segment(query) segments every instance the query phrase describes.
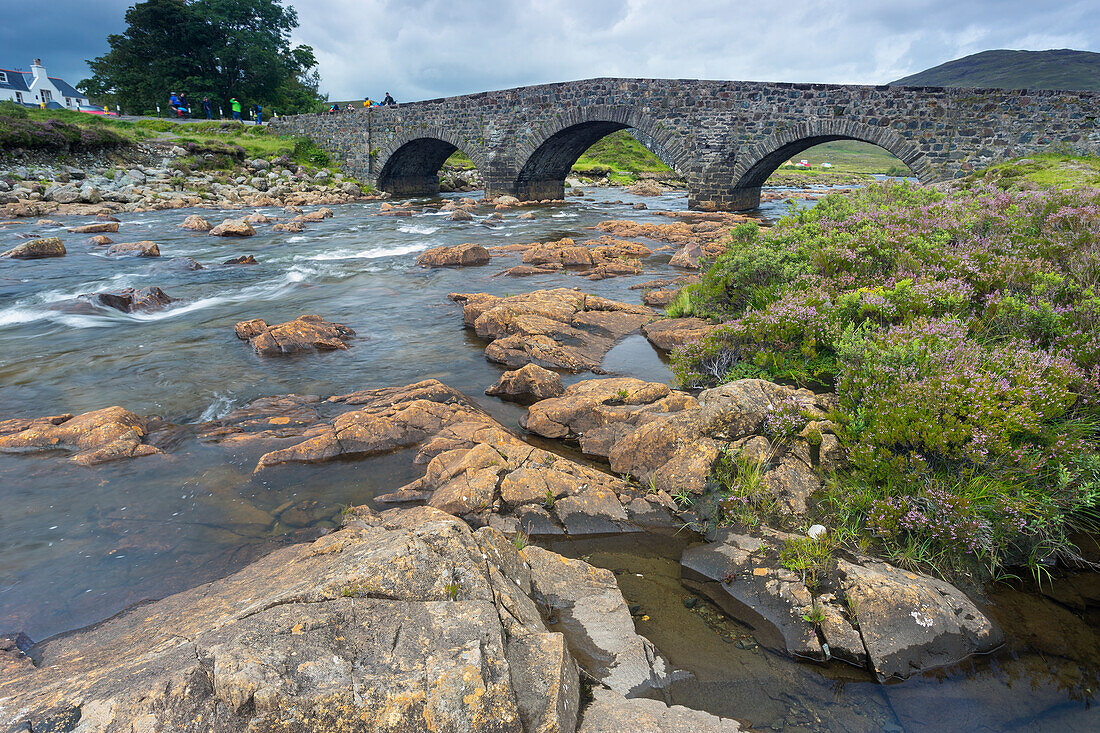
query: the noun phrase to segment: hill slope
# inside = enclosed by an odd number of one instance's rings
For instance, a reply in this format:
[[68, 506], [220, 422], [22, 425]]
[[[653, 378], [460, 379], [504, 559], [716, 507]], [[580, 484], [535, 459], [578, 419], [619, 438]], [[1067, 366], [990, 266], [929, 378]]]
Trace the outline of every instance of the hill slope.
[[1100, 91], [1100, 53], [1062, 49], [1042, 51], [990, 50], [957, 59], [892, 82], [893, 86], [926, 86], [1017, 89], [1022, 88]]

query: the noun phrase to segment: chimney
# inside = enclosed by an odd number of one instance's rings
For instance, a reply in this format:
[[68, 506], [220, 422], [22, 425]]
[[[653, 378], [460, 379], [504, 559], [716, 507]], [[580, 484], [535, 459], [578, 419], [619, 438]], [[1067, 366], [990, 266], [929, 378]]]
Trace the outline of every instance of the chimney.
[[46, 76], [45, 70], [41, 63], [41, 59], [36, 59], [32, 60], [31, 70], [33, 78], [37, 80], [38, 79]]

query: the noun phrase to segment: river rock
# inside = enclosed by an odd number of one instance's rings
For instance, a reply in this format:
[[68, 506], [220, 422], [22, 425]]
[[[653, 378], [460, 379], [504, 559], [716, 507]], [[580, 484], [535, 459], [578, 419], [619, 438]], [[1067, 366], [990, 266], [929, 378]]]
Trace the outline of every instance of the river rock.
[[[757, 536], [720, 529], [714, 542], [686, 549], [681, 560], [685, 580], [731, 613], [757, 628], [764, 643], [775, 644], [794, 655], [822, 660], [831, 655], [870, 669], [881, 679], [904, 678], [929, 668], [953, 664], [973, 654], [989, 652], [1002, 642], [1003, 634], [961, 591], [942, 581], [917, 573], [905, 571], [860, 555], [836, 558], [818, 569], [814, 584], [808, 587], [802, 576], [782, 566], [778, 561], [781, 544], [794, 536], [765, 529]], [[817, 609], [823, 620], [815, 624], [806, 618]], [[821, 641], [828, 643], [828, 654]]]
[[193, 231], [208, 232], [214, 227], [205, 219], [198, 215], [188, 215], [180, 226], [184, 229]]
[[67, 229], [71, 233], [85, 234], [106, 233], [115, 233], [119, 231], [119, 222], [97, 222], [89, 224], [75, 227]]
[[653, 196], [659, 196], [663, 194], [663, 188], [656, 181], [648, 180], [642, 180], [633, 184], [626, 189], [628, 193], [635, 195], [648, 197]]
[[806, 389], [793, 389], [762, 379], [740, 379], [700, 393], [701, 419], [708, 433], [718, 438], [735, 439], [760, 432], [769, 414], [786, 400], [794, 400], [798, 402], [803, 412], [821, 420], [825, 417], [824, 404], [819, 404], [818, 396]]
[[593, 699], [585, 708], [576, 733], [621, 733], [626, 730], [632, 733], [737, 733], [743, 730], [736, 720], [718, 717], [702, 711], [694, 710], [678, 705], [668, 706], [657, 700], [642, 698], [629, 699], [614, 691], [597, 687], [592, 690]]
[[175, 300], [158, 287], [145, 287], [140, 289], [128, 288], [119, 291], [95, 293], [87, 296], [82, 296], [102, 305], [124, 312], [156, 310], [161, 308]]
[[443, 246], [426, 250], [417, 257], [416, 264], [425, 267], [462, 266], [481, 265], [489, 263], [490, 254], [483, 246], [475, 244], [463, 244], [455, 246]]
[[144, 443], [147, 433], [147, 421], [117, 405], [76, 416], [65, 415], [25, 420], [10, 420], [0, 423], [0, 450], [11, 452], [27, 452], [65, 449], [75, 452], [71, 460], [82, 465], [89, 465], [159, 453], [159, 449]]
[[259, 264], [253, 255], [244, 255], [224, 261], [222, 265], [254, 265]]
[[[521, 425], [526, 429], [544, 437], [581, 440], [587, 445], [586, 451], [605, 456], [615, 438], [625, 433], [618, 429], [624, 425], [635, 427], [661, 414], [670, 414], [692, 409], [697, 406], [696, 400], [686, 393], [671, 390], [667, 384], [646, 381], [629, 377], [584, 380], [571, 385], [558, 397], [543, 400], [532, 405], [521, 419]], [[600, 431], [611, 426], [615, 435], [605, 435]]]
[[655, 316], [651, 310], [642, 306], [634, 306], [563, 288], [501, 298], [484, 293], [467, 294], [453, 293], [448, 297], [463, 307], [463, 321], [481, 337], [490, 340], [485, 352], [488, 359], [512, 367], [519, 367], [529, 363], [576, 372], [597, 369], [603, 357], [617, 339], [636, 330]]
[[238, 338], [248, 341], [258, 355], [265, 356], [283, 355], [309, 351], [323, 351], [349, 348], [346, 342], [356, 334], [353, 330], [341, 324], [329, 322], [316, 315], [302, 315], [295, 320], [271, 326], [259, 319], [239, 322], [234, 326]]
[[665, 307], [675, 299], [679, 291], [677, 290], [655, 290], [644, 293], [642, 301], [646, 305], [652, 307]]
[[565, 558], [537, 546], [528, 546], [520, 553], [530, 566], [532, 593], [537, 602], [552, 613], [550, 628], [564, 634], [572, 654], [582, 669], [605, 686], [622, 695], [637, 695], [646, 691], [665, 687], [681, 675], [676, 674], [648, 640], [636, 633], [630, 612], [611, 570], [594, 567], [580, 560]]
[[553, 263], [539, 266], [523, 265], [519, 265], [500, 272], [495, 276], [506, 276], [521, 277], [559, 272], [563, 268], [558, 264]]
[[276, 232], [297, 233], [304, 231], [304, 224], [300, 221], [291, 220], [286, 222], [277, 223], [272, 227], [272, 231]]
[[150, 241], [140, 241], [142, 242], [122, 243], [112, 244], [107, 251], [107, 255], [145, 257], [160, 257], [160, 251], [157, 243]]
[[13, 711], [9, 723], [44, 731], [64, 714], [90, 730], [184, 730], [201, 720], [205, 730], [240, 732], [248, 730], [439, 730], [459, 733], [575, 730], [580, 689], [576, 666], [568, 653], [563, 635], [547, 628], [530, 596], [530, 577], [514, 548], [497, 532], [485, 528], [476, 532], [448, 515], [426, 508], [375, 513], [363, 507], [352, 512], [344, 528], [312, 543], [280, 549], [227, 578], [132, 609], [88, 629], [55, 638], [36, 647], [37, 667], [24, 666], [0, 679], [0, 708]]
[[156, 264], [155, 267], [158, 270], [171, 270], [194, 271], [206, 269], [200, 263], [193, 259], [188, 257], [175, 257]]
[[649, 341], [659, 348], [665, 351], [671, 351], [688, 343], [699, 341], [714, 329], [707, 321], [697, 318], [664, 318], [652, 322], [643, 326], [643, 332]]
[[65, 256], [66, 250], [59, 237], [47, 237], [25, 242], [1, 254], [1, 258], [22, 259], [35, 259]]
[[528, 364], [517, 370], [505, 372], [496, 383], [485, 390], [486, 394], [521, 403], [534, 402], [561, 395], [564, 391], [560, 376], [556, 373], [533, 364]]
[[701, 246], [695, 243], [689, 243], [680, 249], [670, 260], [669, 265], [686, 269], [699, 269], [701, 259], [705, 254]]
[[256, 235], [255, 229], [246, 221], [242, 219], [228, 219], [208, 231], [209, 236], [232, 237], [247, 237]]
[[105, 235], [94, 235], [88, 239], [90, 244], [97, 246], [104, 246], [112, 244], [114, 241]]

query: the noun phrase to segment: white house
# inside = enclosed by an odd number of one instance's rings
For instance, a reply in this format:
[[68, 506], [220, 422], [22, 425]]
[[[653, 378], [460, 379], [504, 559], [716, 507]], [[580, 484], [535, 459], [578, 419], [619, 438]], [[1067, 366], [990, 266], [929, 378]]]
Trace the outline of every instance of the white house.
[[90, 99], [60, 78], [48, 76], [39, 59], [34, 59], [29, 72], [0, 68], [0, 100], [9, 100], [29, 106], [41, 106], [54, 101], [66, 108], [76, 109], [81, 104], [90, 104]]

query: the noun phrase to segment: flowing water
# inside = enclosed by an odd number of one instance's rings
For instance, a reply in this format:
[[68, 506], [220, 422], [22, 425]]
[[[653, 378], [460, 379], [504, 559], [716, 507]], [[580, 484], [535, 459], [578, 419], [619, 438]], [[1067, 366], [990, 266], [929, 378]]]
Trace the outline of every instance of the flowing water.
[[[561, 285], [636, 304], [642, 297], [630, 284], [682, 274], [667, 266], [668, 251], [648, 259], [643, 275], [591, 282], [574, 274], [494, 277], [521, 259], [511, 254], [482, 267], [426, 270], [414, 265], [416, 253], [430, 247], [471, 242], [493, 245], [597, 236], [592, 226], [606, 218], [671, 223], [652, 209], [684, 210], [683, 195], [639, 199], [619, 190], [594, 190], [587, 199], [532, 209], [535, 218], [455, 222], [430, 207], [411, 217], [380, 217], [377, 202], [334, 206], [335, 216], [296, 234], [271, 234], [264, 224], [250, 240], [221, 239], [178, 229], [189, 210], [127, 214], [115, 241], [156, 240], [161, 259], [110, 259], [79, 235], [62, 235], [70, 253], [62, 259], [0, 262], [0, 419], [83, 412], [113, 405], [185, 425], [215, 418], [258, 397], [290, 393], [328, 395], [436, 378], [471, 396], [499, 421], [516, 428], [522, 409], [482, 394], [503, 370], [483, 357], [484, 344], [463, 326], [460, 309], [446, 298], [449, 292], [487, 292], [502, 295]], [[365, 503], [418, 477], [410, 451], [365, 461], [285, 468], [261, 477], [251, 475], [260, 448], [227, 454], [183, 435], [164, 458], [138, 459], [86, 469], [49, 454], [0, 454], [0, 631], [21, 630], [37, 639], [99, 621], [131, 605], [226, 575], [280, 544], [302, 541], [337, 526], [344, 506]], [[627, 547], [594, 545], [592, 562], [642, 568], [619, 576], [624, 592], [633, 602], [660, 604], [662, 611], [637, 624], [674, 663], [694, 672], [696, 678], [671, 690], [672, 700], [751, 722], [755, 727], [862, 730], [943, 726], [944, 709], [972, 711], [965, 720], [999, 729], [1017, 725], [1079, 728], [1094, 693], [1096, 633], [1072, 626], [1089, 654], [1052, 656], [1039, 665], [1023, 640], [1004, 655], [899, 685], [880, 686], [853, 670], [824, 670], [763, 651], [749, 632], [702, 603], [689, 612], [681, 603], [675, 548], [655, 539]], [[234, 335], [234, 323], [255, 317], [276, 323], [310, 312], [354, 328], [357, 336], [347, 351], [262, 360]], [[603, 361], [608, 372], [667, 382], [667, 362], [637, 334], [619, 341]], [[83, 293], [156, 285], [178, 301], [158, 312], [130, 315], [78, 301]], [[7, 249], [23, 234], [50, 234], [29, 220], [0, 229]], [[218, 263], [244, 253], [254, 254], [260, 265], [219, 267]], [[195, 272], [172, 267], [173, 257], [192, 257], [208, 267]], [[777, 202], [760, 209], [763, 217], [785, 214], [787, 205]], [[1020, 689], [1040, 703], [1022, 709]], [[952, 700], [949, 708], [927, 702], [940, 696]], [[1027, 618], [1047, 618], [1043, 609], [1031, 609]], [[651, 211], [632, 210], [636, 201], [646, 201]], [[591, 375], [568, 375], [566, 384]]]

